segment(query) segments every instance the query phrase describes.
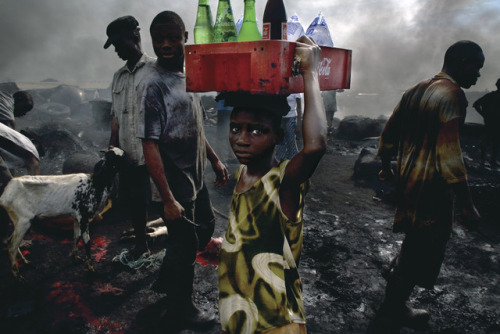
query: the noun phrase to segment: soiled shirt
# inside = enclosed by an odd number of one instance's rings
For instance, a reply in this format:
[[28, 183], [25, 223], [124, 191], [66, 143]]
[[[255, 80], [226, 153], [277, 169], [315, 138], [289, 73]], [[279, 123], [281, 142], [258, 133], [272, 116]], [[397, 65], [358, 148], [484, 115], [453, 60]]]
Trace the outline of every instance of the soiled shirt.
[[206, 139], [203, 124], [203, 111], [201, 107], [201, 101], [197, 95], [186, 92], [185, 74], [166, 71], [155, 63], [149, 67], [150, 71], [139, 86], [141, 93], [140, 119], [144, 123], [138, 124], [137, 133], [138, 137], [146, 139], [158, 141], [160, 151], [170, 189], [178, 202], [192, 202], [202, 187], [205, 167], [206, 167]]
[[111, 113], [116, 117], [119, 127], [119, 146], [126, 152], [128, 156], [136, 166], [145, 164], [141, 141], [138, 137], [136, 132], [139, 114], [139, 106], [140, 100], [137, 95], [137, 87], [147, 72], [147, 66], [153, 63], [155, 59], [143, 54], [140, 59], [131, 71], [126, 65], [119, 69], [114, 75], [112, 83], [112, 108]]
[[[280, 186], [288, 160], [273, 168], [248, 190], [242, 193], [234, 192], [230, 208], [230, 216], [220, 255], [218, 274], [219, 280], [219, 308], [222, 330], [231, 333], [253, 333], [266, 331], [292, 323], [306, 323], [302, 299], [302, 284], [297, 270], [302, 247], [303, 225], [302, 216], [305, 196], [309, 183], [301, 185], [300, 209], [296, 218], [293, 222], [283, 214], [280, 205], [279, 192]], [[242, 166], [235, 175], [238, 181], [241, 174]]]
[[466, 172], [460, 145], [459, 133], [452, 133], [447, 136], [442, 130], [444, 124], [458, 118], [465, 119], [467, 103], [464, 92], [452, 78], [441, 71], [433, 78], [422, 82], [406, 91], [386, 125], [380, 139], [379, 155], [386, 156], [393, 153], [398, 155], [396, 175], [398, 188], [394, 230], [407, 232], [415, 228], [430, 227], [433, 233], [450, 233], [453, 217], [453, 199], [450, 184], [466, 181]]

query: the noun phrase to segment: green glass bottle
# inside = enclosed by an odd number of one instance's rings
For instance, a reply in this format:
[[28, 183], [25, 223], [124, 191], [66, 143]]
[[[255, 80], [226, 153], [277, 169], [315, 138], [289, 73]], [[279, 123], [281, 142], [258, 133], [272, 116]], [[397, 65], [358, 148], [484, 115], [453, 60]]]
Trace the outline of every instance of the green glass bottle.
[[194, 31], [194, 43], [198, 44], [213, 43], [213, 23], [209, 0], [199, 0], [198, 5], [197, 16]]
[[238, 41], [250, 41], [261, 40], [261, 35], [258, 28], [256, 21], [255, 6], [255, 0], [244, 0], [244, 6], [245, 4], [243, 22], [237, 38]]
[[230, 0], [219, 0], [218, 4], [216, 20], [214, 27], [214, 37], [213, 41], [216, 43], [221, 42], [233, 42], [237, 41], [237, 32], [235, 24], [231, 5]]

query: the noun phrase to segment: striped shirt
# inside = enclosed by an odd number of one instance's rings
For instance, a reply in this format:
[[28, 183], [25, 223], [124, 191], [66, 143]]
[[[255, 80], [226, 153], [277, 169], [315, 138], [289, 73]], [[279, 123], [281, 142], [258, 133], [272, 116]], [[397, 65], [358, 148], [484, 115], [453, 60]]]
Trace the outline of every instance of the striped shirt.
[[451, 230], [453, 218], [453, 198], [449, 184], [466, 181], [467, 175], [462, 156], [459, 133], [443, 132], [443, 125], [457, 118], [465, 120], [466, 108], [468, 103], [460, 86], [446, 73], [440, 72], [431, 79], [422, 82], [406, 91], [387, 123], [380, 138], [379, 155], [384, 156], [397, 153], [398, 157], [396, 174], [398, 188], [396, 210], [394, 222], [394, 231], [399, 232], [431, 226], [434, 233], [447, 233]]

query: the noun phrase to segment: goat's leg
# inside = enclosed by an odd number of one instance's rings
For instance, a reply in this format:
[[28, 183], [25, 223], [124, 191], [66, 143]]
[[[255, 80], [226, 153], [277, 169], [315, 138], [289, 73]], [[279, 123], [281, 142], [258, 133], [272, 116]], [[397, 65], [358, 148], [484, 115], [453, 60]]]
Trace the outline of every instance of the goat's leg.
[[82, 237], [78, 236], [74, 239], [73, 247], [72, 248], [71, 255], [74, 261], [81, 261], [82, 259], [78, 254], [78, 244]]
[[84, 243], [86, 254], [87, 259], [86, 260], [86, 264], [89, 271], [94, 272], [95, 272], [95, 268], [93, 266], [91, 254], [91, 249], [90, 238], [88, 228], [88, 224], [87, 227], [86, 231], [83, 232], [82, 237]]
[[30, 263], [24, 256], [19, 248], [18, 249], [18, 254], [21, 259], [22, 259], [25, 264], [29, 264]]
[[74, 222], [74, 228], [73, 247], [71, 253], [71, 255], [74, 261], [80, 261], [82, 260], [80, 256], [78, 254], [78, 244], [81, 239], [80, 223], [77, 218]]
[[20, 281], [24, 281], [23, 277], [19, 273], [19, 269], [17, 263], [17, 255], [20, 254], [19, 246], [26, 233], [30, 228], [31, 224], [29, 219], [18, 219], [14, 224], [14, 231], [10, 239], [10, 243], [8, 249], [9, 257], [11, 265], [11, 270], [14, 277]]

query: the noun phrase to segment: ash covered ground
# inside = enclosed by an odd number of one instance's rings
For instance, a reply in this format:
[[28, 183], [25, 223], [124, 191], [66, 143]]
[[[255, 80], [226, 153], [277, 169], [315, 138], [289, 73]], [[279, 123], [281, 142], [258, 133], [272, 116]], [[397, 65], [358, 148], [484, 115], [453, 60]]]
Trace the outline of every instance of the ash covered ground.
[[[385, 282], [380, 273], [399, 249], [403, 236], [391, 232], [393, 208], [390, 202], [390, 188], [375, 179], [376, 166], [368, 164], [363, 172], [353, 177], [356, 161], [362, 149], [373, 150], [378, 146], [376, 140], [347, 140], [330, 136], [328, 151], [312, 179], [312, 186], [306, 200], [303, 255], [300, 270], [303, 281], [308, 333], [366, 333], [384, 294]], [[103, 220], [90, 224], [96, 273], [88, 273], [83, 263], [74, 263], [69, 255], [72, 247], [72, 231], [45, 225], [34, 226], [26, 236], [22, 248], [32, 265], [21, 265], [21, 272], [28, 283], [21, 285], [12, 279], [6, 252], [0, 253], [0, 332], [6, 333], [168, 333], [169, 325], [158, 320], [163, 296], [150, 290], [158, 269], [153, 265], [133, 270], [112, 259], [124, 249], [131, 248], [133, 243], [126, 235], [131, 226], [114, 208], [104, 214]], [[470, 231], [457, 224], [448, 246], [446, 259], [435, 289], [431, 291], [416, 289], [409, 300], [413, 306], [425, 308], [431, 312], [430, 328], [426, 331], [401, 329], [400, 333], [500, 333], [500, 215], [497, 208], [500, 203], [500, 175], [477, 165], [478, 143], [474, 137], [463, 142], [474, 200], [484, 220], [478, 231]], [[28, 114], [19, 127], [32, 127], [52, 142], [41, 162], [42, 174], [59, 173], [71, 152], [86, 156], [86, 163], [92, 165], [99, 156], [98, 151], [106, 147], [109, 134], [108, 128], [97, 128], [85, 117], [54, 119], [49, 124], [38, 122], [37, 118]], [[194, 300], [206, 310], [217, 312], [217, 266], [200, 261], [196, 267]], [[215, 237], [223, 236], [234, 180], [221, 189], [212, 185], [214, 175], [208, 166], [206, 178], [213, 205], [217, 212]], [[161, 251], [165, 238], [160, 236], [150, 239], [150, 249], [157, 254]], [[213, 142], [216, 130], [214, 122], [207, 122], [206, 129], [209, 140]], [[234, 175], [237, 164], [229, 164], [229, 170]], [[220, 333], [219, 326], [204, 333]]]

